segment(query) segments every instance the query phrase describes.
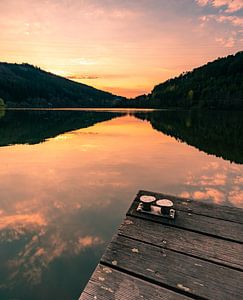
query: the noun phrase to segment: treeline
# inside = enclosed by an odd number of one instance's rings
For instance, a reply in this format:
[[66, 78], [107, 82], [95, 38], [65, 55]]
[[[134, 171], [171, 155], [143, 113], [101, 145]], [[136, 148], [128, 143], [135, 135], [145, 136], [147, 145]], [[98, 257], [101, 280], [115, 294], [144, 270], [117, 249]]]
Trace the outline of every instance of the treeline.
[[40, 68], [27, 64], [20, 64], [0, 63], [0, 97], [4, 100], [6, 107], [112, 107], [116, 105], [117, 100], [122, 98], [115, 96], [110, 93], [98, 90], [87, 85], [78, 83], [42, 70]]
[[185, 109], [196, 107], [210, 109], [230, 109], [234, 110], [238, 109], [243, 110], [243, 52], [238, 52], [237, 54], [228, 56], [224, 58], [220, 58], [201, 67], [197, 68], [190, 72], [183, 73], [179, 76], [169, 80], [161, 84], [157, 85], [149, 95], [143, 95], [131, 100], [125, 100], [120, 102], [120, 106], [131, 107], [171, 108], [187, 108]]

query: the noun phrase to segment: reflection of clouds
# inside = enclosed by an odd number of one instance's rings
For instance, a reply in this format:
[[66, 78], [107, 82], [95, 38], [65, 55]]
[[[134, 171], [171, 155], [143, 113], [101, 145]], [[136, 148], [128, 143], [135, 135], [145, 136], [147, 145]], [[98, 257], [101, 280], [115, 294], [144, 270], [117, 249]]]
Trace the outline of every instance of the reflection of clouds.
[[236, 205], [234, 206], [243, 207], [243, 197], [242, 190], [243, 180], [241, 168], [237, 165], [226, 162], [218, 163], [220, 162], [210, 162], [202, 167], [201, 171], [197, 174], [189, 172], [185, 180], [186, 190], [182, 191], [180, 194], [181, 197], [189, 198], [193, 198], [199, 200], [208, 200], [212, 201], [217, 204]]
[[70, 239], [64, 239], [64, 236], [58, 232], [48, 235], [48, 233], [43, 231], [38, 234], [34, 235], [31, 240], [27, 243], [22, 251], [20, 251], [16, 257], [8, 262], [8, 266], [11, 271], [9, 278], [12, 285], [18, 276], [23, 277], [25, 281], [29, 282], [29, 284], [35, 285], [41, 282], [42, 277], [42, 273], [48, 268], [49, 264], [57, 258], [64, 255], [70, 256], [71, 255], [76, 255], [85, 249], [93, 247], [97, 245], [103, 244], [103, 240], [97, 236], [91, 236], [87, 235], [83, 236], [79, 236], [74, 239], [71, 236]]
[[243, 190], [234, 190], [230, 192], [228, 197], [230, 202], [234, 205], [240, 207], [242, 207], [243, 209], [242, 201], [243, 203]]
[[[89, 254], [95, 250], [112, 236], [112, 230], [120, 220], [138, 189], [156, 190], [161, 192], [178, 194], [182, 191], [182, 196], [202, 200], [206, 198], [216, 202], [224, 204], [227, 198], [227, 190], [229, 203], [240, 205], [239, 195], [242, 185], [242, 167], [214, 158], [153, 130], [147, 121], [138, 121], [134, 118], [128, 116], [67, 134], [69, 138], [52, 139], [42, 144], [34, 146], [17, 146], [6, 148], [0, 148], [2, 162], [0, 172], [1, 189], [0, 194], [0, 228], [5, 224], [0, 232], [0, 246], [12, 247], [16, 253], [7, 255], [8, 269], [3, 271], [8, 286], [20, 283], [22, 279], [30, 285], [39, 283], [45, 274], [52, 274], [55, 263], [64, 262], [66, 257], [80, 258], [79, 254], [88, 249]], [[81, 268], [81, 272], [87, 271]]]
[[46, 222], [44, 218], [39, 214], [23, 214], [21, 215], [2, 216], [1, 215], [0, 224], [0, 230], [1, 230], [8, 227], [14, 227], [19, 224], [25, 224], [26, 226], [34, 224], [33, 225], [43, 226], [46, 225]]
[[234, 180], [234, 184], [237, 185], [238, 184], [243, 185], [243, 176], [237, 176]]
[[200, 178], [196, 179], [192, 177], [194, 176], [189, 176], [187, 181], [186, 182], [187, 185], [196, 186], [200, 185], [201, 186], [224, 186], [226, 183], [227, 176], [224, 174], [223, 174], [218, 173], [207, 176], [208, 175], [201, 175]]
[[210, 199], [217, 204], [219, 204], [223, 202], [225, 198], [225, 197], [224, 193], [216, 189], [208, 188], [206, 188], [205, 191], [196, 191], [192, 193], [192, 197], [195, 199], [201, 200], [206, 199]]
[[220, 163], [218, 162], [213, 161], [215, 162], [210, 162], [205, 165], [205, 167], [204, 165], [202, 169], [205, 170], [207, 170], [218, 169], [220, 165]]
[[101, 238], [96, 236], [85, 236], [83, 237], [79, 237], [77, 243], [75, 243], [73, 250], [77, 255], [81, 250], [86, 248], [95, 246], [96, 245], [102, 244], [103, 242]]

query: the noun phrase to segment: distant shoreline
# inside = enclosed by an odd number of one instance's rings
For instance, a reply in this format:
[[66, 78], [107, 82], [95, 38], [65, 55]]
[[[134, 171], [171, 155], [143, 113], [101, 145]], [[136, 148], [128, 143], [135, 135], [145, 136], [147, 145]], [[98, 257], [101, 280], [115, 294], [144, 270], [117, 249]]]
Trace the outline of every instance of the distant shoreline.
[[168, 110], [166, 109], [162, 109], [144, 108], [78, 108], [80, 107], [75, 108], [71, 107], [55, 108], [35, 108], [37, 107], [29, 108], [31, 107], [24, 108], [20, 107], [22, 108], [6, 108], [3, 110], [34, 110], [53, 111], [76, 111], [102, 111], [100, 112], [107, 111], [112, 111], [116, 112], [127, 111], [141, 111], [146, 112], [162, 110]]

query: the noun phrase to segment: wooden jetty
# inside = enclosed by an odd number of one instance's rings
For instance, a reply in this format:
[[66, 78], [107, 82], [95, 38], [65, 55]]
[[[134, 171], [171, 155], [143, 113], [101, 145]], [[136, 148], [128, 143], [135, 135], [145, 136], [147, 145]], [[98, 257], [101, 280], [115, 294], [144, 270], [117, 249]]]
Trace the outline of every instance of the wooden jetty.
[[[238, 300], [243, 299], [243, 210], [232, 207], [221, 206], [145, 191], [140, 191], [136, 197], [117, 233], [113, 238], [85, 289], [81, 295], [79, 300], [100, 300], [145, 299], [158, 300], [213, 299]], [[142, 212], [137, 210], [142, 195], [148, 195], [153, 196], [157, 199], [165, 198], [173, 201], [176, 214], [175, 219], [166, 218]]]

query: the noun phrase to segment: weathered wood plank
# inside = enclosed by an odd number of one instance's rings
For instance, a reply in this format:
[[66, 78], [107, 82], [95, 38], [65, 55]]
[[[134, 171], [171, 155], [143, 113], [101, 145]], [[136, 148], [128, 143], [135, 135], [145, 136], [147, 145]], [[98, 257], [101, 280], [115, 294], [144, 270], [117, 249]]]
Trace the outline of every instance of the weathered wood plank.
[[200, 258], [204, 259], [238, 269], [243, 271], [243, 245], [225, 240], [219, 239], [185, 230], [156, 223], [138, 218], [127, 216], [121, 225], [118, 232], [120, 234], [144, 242], [156, 245], [163, 248], [177, 251]]
[[[234, 300], [243, 299], [243, 210], [231, 207], [220, 206], [167, 195], [144, 191], [140, 191], [128, 212], [125, 220], [118, 231], [118, 235], [114, 237], [102, 258], [100, 263], [80, 299], [81, 300], [99, 299], [103, 300], [128, 299], [196, 299]], [[167, 198], [173, 201], [177, 213], [175, 221], [139, 212], [136, 209], [141, 195], [152, 195], [158, 198]]]
[[183, 198], [165, 194], [148, 191], [140, 190], [137, 195], [136, 200], [138, 200], [141, 195], [150, 195], [154, 196], [158, 199], [165, 197], [175, 202], [175, 206], [177, 210], [181, 210], [187, 212], [204, 215], [210, 217], [226, 220], [243, 224], [243, 213], [242, 209], [234, 207], [218, 205], [214, 204], [206, 203], [202, 201], [197, 201], [190, 199]]
[[78, 300], [92, 300], [96, 299], [99, 300], [143, 300], [147, 299], [160, 300], [189, 300], [190, 298], [156, 285], [150, 283], [145, 281], [105, 266], [99, 264], [96, 269], [85, 290], [85, 294], [84, 292]]
[[180, 290], [189, 294], [203, 298], [218, 300], [227, 299], [236, 300], [243, 299], [243, 273], [239, 271], [235, 270], [176, 252], [167, 249], [163, 249], [131, 239], [120, 236], [115, 236], [103, 256], [101, 262], [115, 266], [120, 269], [140, 277], [145, 278], [149, 281], [154, 281], [164, 286], [168, 286], [175, 289]]
[[[166, 219], [159, 216], [152, 215], [138, 212], [137, 207], [139, 202], [137, 198], [132, 204], [127, 214], [128, 215], [145, 219], [176, 227], [210, 235], [215, 236], [237, 242], [243, 243], [243, 224], [238, 223], [205, 216], [203, 215], [198, 215], [191, 212], [189, 213], [184, 211], [176, 210], [176, 216], [175, 220]], [[176, 209], [176, 201], [174, 201]]]

